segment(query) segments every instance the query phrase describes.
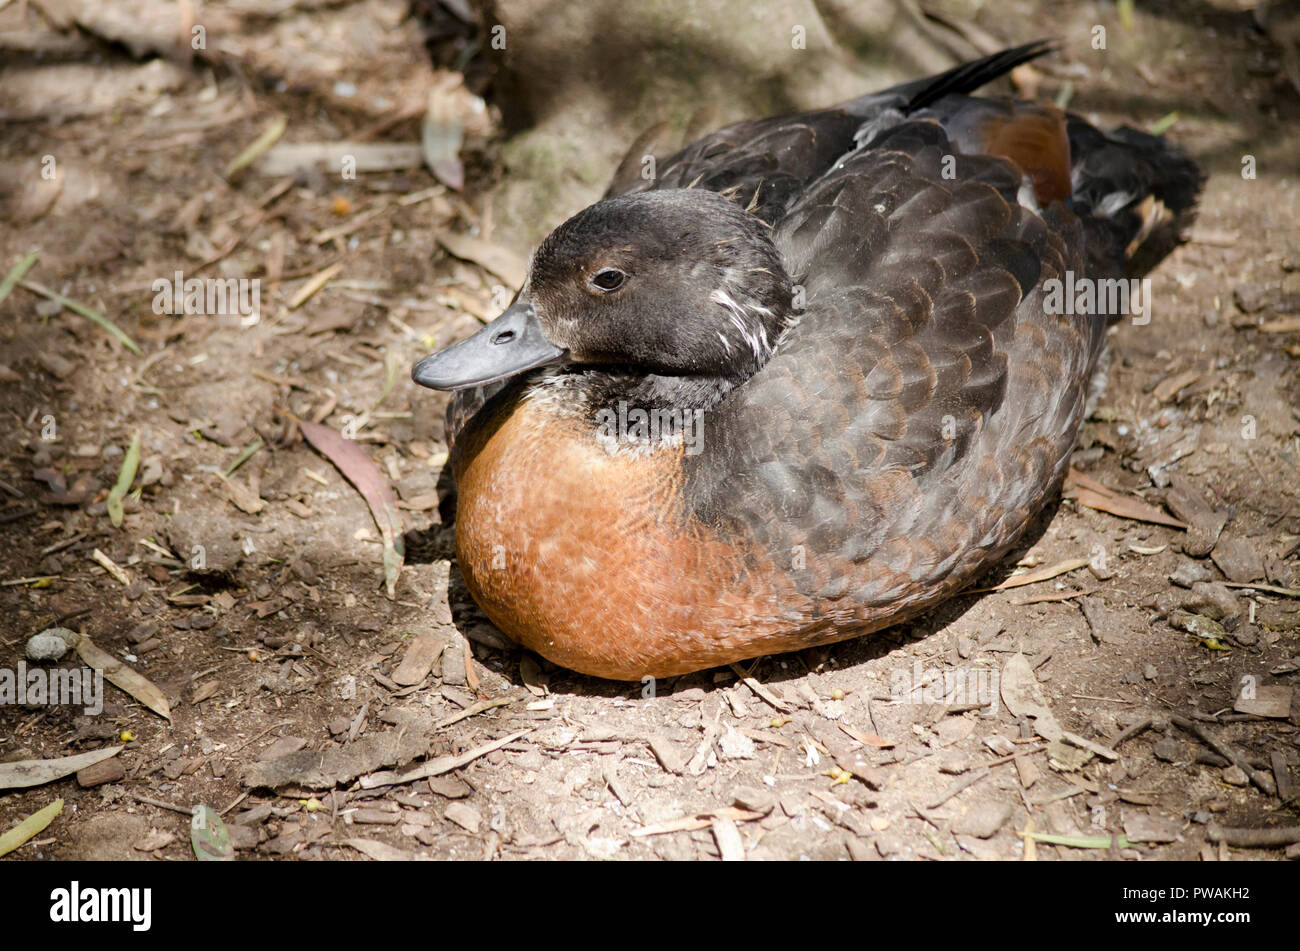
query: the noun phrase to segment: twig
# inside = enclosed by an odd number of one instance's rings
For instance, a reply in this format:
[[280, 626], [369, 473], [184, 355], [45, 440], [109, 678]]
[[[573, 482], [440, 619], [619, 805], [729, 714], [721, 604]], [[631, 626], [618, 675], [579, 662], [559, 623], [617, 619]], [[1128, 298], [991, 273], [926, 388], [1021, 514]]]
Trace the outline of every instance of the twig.
[[130, 576], [110, 558], [96, 547], [89, 557], [100, 565], [116, 580], [124, 586], [130, 586], [131, 582]]
[[790, 709], [789, 705], [776, 697], [751, 676], [738, 664], [732, 663], [730, 667], [737, 676], [754, 694], [780, 712], [787, 713]]
[[937, 809], [955, 796], [987, 775], [986, 771], [976, 771], [952, 784], [938, 796], [926, 805], [926, 809]]
[[1194, 735], [1216, 752], [1230, 761], [1244, 772], [1257, 787], [1270, 796], [1276, 795], [1276, 788], [1271, 777], [1252, 767], [1242, 754], [1226, 743], [1212, 736], [1195, 721], [1173, 714], [1170, 721], [1182, 729]]
[[381, 786], [405, 784], [426, 778], [435, 777], [459, 768], [516, 740], [534, 728], [530, 727], [515, 732], [495, 741], [471, 749], [457, 756], [441, 756], [400, 774], [390, 771], [377, 772], [361, 777], [359, 781], [362, 789], [371, 789]]
[[139, 802], [192, 817], [194, 811], [190, 808], [179, 806], [159, 800], [154, 799], [133, 791], [131, 796]]
[[1230, 846], [1242, 848], [1267, 847], [1277, 847], [1300, 841], [1300, 826], [1264, 828], [1245, 828], [1221, 827], [1212, 823], [1207, 826], [1207, 836], [1212, 841], [1225, 843]]
[[1151, 727], [1153, 723], [1152, 719], [1148, 717], [1133, 724], [1122, 731], [1106, 744], [1108, 748], [1114, 750], [1121, 744], [1126, 741], [1135, 737]]
[[228, 805], [218, 813], [218, 815], [224, 817], [249, 796], [249, 792], [245, 791]]
[[1282, 596], [1294, 598], [1300, 598], [1300, 589], [1296, 589], [1261, 583], [1248, 583], [1222, 582], [1224, 586], [1229, 588], [1250, 589], [1276, 594]]
[[1061, 736], [1063, 741], [1082, 750], [1088, 751], [1109, 761], [1116, 761], [1120, 757], [1114, 752], [1113, 748], [1096, 743], [1076, 734], [1066, 731]]
[[55, 543], [41, 550], [40, 555], [42, 557], [58, 552], [86, 538], [86, 532], [80, 532], [70, 537]]
[[514, 702], [513, 698], [503, 697], [478, 702], [440, 721], [432, 727], [435, 731], [444, 728], [467, 718], [497, 707], [507, 705]]

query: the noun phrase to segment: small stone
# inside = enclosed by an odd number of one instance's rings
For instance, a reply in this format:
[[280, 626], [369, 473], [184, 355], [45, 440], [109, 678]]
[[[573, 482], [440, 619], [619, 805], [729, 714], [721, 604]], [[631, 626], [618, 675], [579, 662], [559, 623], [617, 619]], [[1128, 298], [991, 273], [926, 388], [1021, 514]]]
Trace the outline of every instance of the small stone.
[[1143, 669], [1143, 678], [1149, 681], [1155, 680], [1158, 674], [1158, 669], [1152, 664], [1146, 664]]
[[875, 842], [876, 848], [880, 855], [885, 858], [903, 853], [905, 846], [902, 836], [896, 833], [885, 833], [877, 836]]
[[289, 562], [289, 567], [294, 576], [306, 584], [311, 585], [315, 585], [319, 580], [319, 576], [310, 562], [302, 557], [298, 557]]
[[253, 848], [258, 844], [259, 838], [258, 830], [252, 826], [228, 824], [227, 829], [232, 847], [237, 850], [245, 850]]
[[1185, 588], [1190, 588], [1197, 582], [1209, 581], [1211, 577], [1209, 570], [1202, 563], [1187, 559], [1183, 559], [1173, 573], [1169, 576], [1169, 580], [1176, 585]]
[[473, 790], [462, 780], [453, 776], [441, 776], [428, 779], [428, 787], [434, 794], [450, 799], [459, 799], [468, 797]]
[[723, 760], [742, 759], [752, 759], [756, 754], [756, 747], [754, 741], [742, 733], [734, 729], [728, 729], [719, 739], [719, 745], [720, 755]]
[[951, 828], [954, 833], [969, 835], [983, 839], [992, 837], [1011, 816], [1012, 808], [1010, 804], [990, 802], [977, 806], [955, 820]]
[[1236, 287], [1233, 292], [1234, 301], [1239, 309], [1244, 313], [1250, 314], [1262, 310], [1266, 303], [1270, 292], [1268, 286], [1262, 283], [1245, 283]]
[[447, 806], [444, 814], [447, 819], [462, 827], [471, 834], [477, 834], [481, 824], [481, 816], [476, 810], [464, 803], [458, 802], [452, 802]]
[[134, 627], [127, 635], [127, 639], [133, 644], [139, 644], [153, 637], [159, 631], [159, 624], [154, 621], [144, 621]]
[[1240, 787], [1246, 786], [1250, 781], [1246, 773], [1239, 767], [1234, 764], [1224, 769], [1222, 773], [1222, 780], [1227, 784]]
[[940, 772], [951, 775], [958, 775], [967, 771], [970, 767], [969, 757], [955, 750], [942, 750], [936, 754], [935, 759]]
[[257, 760], [263, 762], [268, 761], [300, 751], [306, 747], [307, 743], [306, 739], [290, 736], [277, 738], [257, 756]]
[[1221, 582], [1209, 582], [1199, 581], [1192, 584], [1190, 594], [1183, 598], [1180, 606], [1190, 612], [1203, 615], [1217, 621], [1221, 621], [1242, 615], [1242, 609], [1236, 595]]
[[736, 787], [732, 794], [733, 804], [739, 808], [754, 812], [768, 812], [775, 806], [775, 795], [771, 790], [760, 787], [746, 786]]
[[70, 629], [57, 627], [47, 629], [33, 636], [27, 641], [25, 652], [28, 659], [36, 662], [47, 661], [57, 661], [63, 657], [70, 648], [74, 647], [81, 637]]
[[465, 639], [460, 633], [452, 629], [446, 647], [442, 650], [441, 663], [441, 678], [444, 685], [463, 685], [467, 683], [467, 676], [465, 656]]
[[1212, 560], [1229, 580], [1239, 583], [1247, 583], [1261, 579], [1265, 576], [1265, 570], [1261, 556], [1252, 544], [1244, 538], [1233, 536], [1222, 536], [1211, 553]]
[[934, 728], [935, 736], [934, 745], [945, 747], [963, 740], [973, 732], [975, 723], [971, 718], [959, 716], [953, 716], [940, 721]]
[[57, 354], [46, 352], [37, 352], [36, 359], [47, 372], [61, 380], [67, 379], [76, 369], [76, 365], [72, 362]]
[[1173, 737], [1167, 736], [1153, 744], [1152, 749], [1153, 755], [1158, 759], [1165, 762], [1174, 762], [1177, 758], [1179, 750], [1177, 741]]
[[666, 771], [679, 775], [684, 771], [686, 763], [685, 758], [667, 738], [661, 735], [653, 735], [647, 741], [653, 754]]

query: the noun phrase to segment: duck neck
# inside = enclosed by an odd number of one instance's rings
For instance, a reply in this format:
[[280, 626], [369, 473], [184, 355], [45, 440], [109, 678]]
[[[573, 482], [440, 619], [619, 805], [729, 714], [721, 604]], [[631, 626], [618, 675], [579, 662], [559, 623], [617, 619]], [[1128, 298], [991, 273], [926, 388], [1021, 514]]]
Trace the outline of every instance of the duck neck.
[[629, 368], [573, 367], [546, 378], [533, 388], [532, 396], [549, 400], [553, 411], [592, 433], [594, 439], [609, 453], [645, 454], [682, 447], [689, 455], [699, 451], [705, 414], [725, 399], [745, 379], [720, 376], [673, 376], [639, 373]]

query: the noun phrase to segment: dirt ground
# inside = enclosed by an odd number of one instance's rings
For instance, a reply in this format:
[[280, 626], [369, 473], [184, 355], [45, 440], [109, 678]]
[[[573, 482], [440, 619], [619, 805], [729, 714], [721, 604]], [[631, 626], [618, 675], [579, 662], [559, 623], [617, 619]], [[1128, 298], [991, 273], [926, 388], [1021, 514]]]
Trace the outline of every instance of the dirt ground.
[[[191, 859], [190, 812], [203, 803], [224, 816], [237, 858], [368, 858], [1279, 859], [1298, 848], [1225, 845], [1219, 830], [1299, 826], [1300, 751], [1300, 197], [1300, 30], [1268, 26], [1234, 1], [1140, 3], [1130, 32], [1110, 6], [1009, 4], [980, 17], [981, 27], [1008, 43], [1056, 33], [1070, 44], [1041, 74], [1043, 96], [1072, 90], [1071, 107], [1104, 123], [1165, 124], [1210, 172], [1193, 238], [1152, 274], [1152, 320], [1115, 329], [1108, 386], [1081, 436], [1074, 481], [1022, 549], [980, 587], [1073, 560], [1074, 568], [1039, 582], [961, 596], [923, 620], [857, 641], [646, 685], [594, 681], [507, 646], [466, 595], [439, 508], [445, 398], [409, 383], [409, 364], [489, 318], [520, 260], [492, 241], [500, 140], [490, 76], [435, 4], [363, 3], [211, 5], [244, 27], [237, 57], [157, 58], [175, 36], [100, 22], [62, 28], [32, 2], [1, 6], [0, 275], [36, 247], [40, 258], [0, 309], [0, 667], [16, 668], [28, 637], [54, 625], [75, 629], [154, 684], [170, 705], [170, 722], [113, 685], [99, 717], [68, 707], [0, 705], [0, 764], [125, 746], [101, 773], [0, 792], [0, 832], [61, 797], [64, 811], [11, 859]], [[430, 75], [454, 66], [443, 107], [463, 117], [463, 189], [415, 162], [346, 179], [315, 169], [224, 174], [229, 163], [283, 114], [293, 142], [419, 143]], [[397, 492], [406, 558], [392, 598], [385, 590], [380, 531], [358, 490], [302, 437], [301, 419], [349, 432]], [[154, 281], [174, 275], [261, 279], [259, 321], [154, 313]], [[136, 432], [141, 462], [116, 529], [106, 503]], [[140, 346], [140, 355], [39, 288], [97, 310]], [[1101, 66], [1086, 42], [1090, 23], [1110, 24], [1112, 52]], [[1069, 735], [1064, 743], [1039, 736], [1051, 718]]]

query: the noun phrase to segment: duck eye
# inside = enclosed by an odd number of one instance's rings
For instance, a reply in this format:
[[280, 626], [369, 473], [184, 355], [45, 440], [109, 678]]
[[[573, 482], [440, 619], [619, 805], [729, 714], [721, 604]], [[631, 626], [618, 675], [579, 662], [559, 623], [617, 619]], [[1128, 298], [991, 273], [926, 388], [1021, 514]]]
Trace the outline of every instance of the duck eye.
[[607, 292], [617, 290], [626, 280], [627, 275], [620, 270], [613, 268], [605, 268], [598, 271], [590, 280], [590, 285], [599, 290]]

